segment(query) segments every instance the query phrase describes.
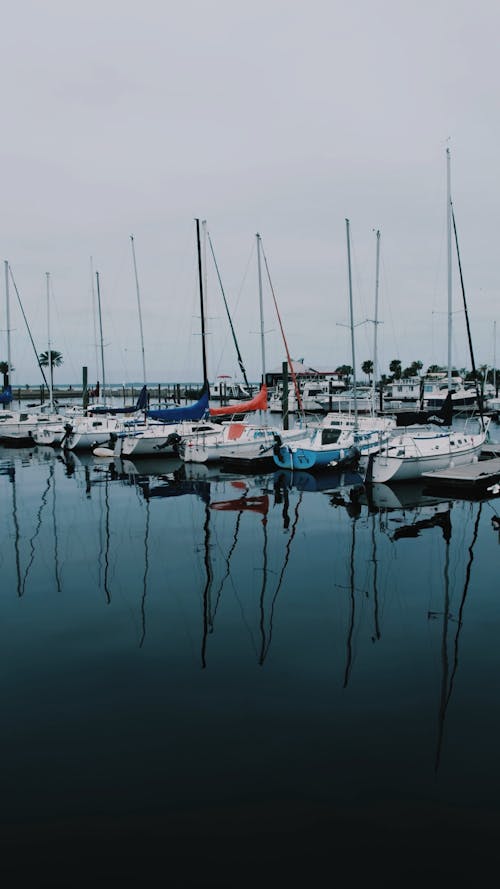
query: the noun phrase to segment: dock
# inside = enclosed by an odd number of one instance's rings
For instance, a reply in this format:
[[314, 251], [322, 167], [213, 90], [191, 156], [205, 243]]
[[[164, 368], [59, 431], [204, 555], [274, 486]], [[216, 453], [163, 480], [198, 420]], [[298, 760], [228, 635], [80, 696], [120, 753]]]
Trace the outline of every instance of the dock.
[[482, 459], [475, 463], [467, 464], [444, 470], [426, 473], [421, 476], [427, 484], [430, 491], [442, 490], [462, 496], [486, 496], [489, 488], [499, 483], [500, 479], [500, 457], [492, 457], [486, 459]]

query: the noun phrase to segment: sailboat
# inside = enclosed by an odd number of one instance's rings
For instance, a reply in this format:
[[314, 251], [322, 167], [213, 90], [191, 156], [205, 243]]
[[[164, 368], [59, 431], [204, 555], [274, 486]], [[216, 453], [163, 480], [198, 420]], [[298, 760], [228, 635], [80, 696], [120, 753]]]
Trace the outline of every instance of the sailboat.
[[361, 458], [379, 450], [382, 442], [387, 441], [396, 422], [393, 418], [359, 417], [356, 391], [354, 331], [349, 219], [346, 219], [347, 251], [348, 265], [351, 342], [353, 371], [354, 411], [352, 415], [339, 412], [328, 413], [319, 426], [313, 428], [297, 441], [283, 443], [280, 437], [276, 435], [276, 445], [273, 451], [274, 463], [281, 468], [304, 470], [313, 470], [356, 465]]
[[53, 369], [50, 357], [52, 353], [50, 338], [50, 274], [46, 272], [47, 310], [48, 336], [48, 350], [50, 374], [48, 384], [44, 374], [26, 318], [9, 263], [5, 260], [5, 281], [7, 310], [8, 366], [12, 370], [10, 351], [10, 320], [9, 297], [9, 275], [12, 280], [31, 341], [44, 381], [49, 390], [49, 400], [37, 407], [31, 407], [27, 410], [3, 410], [0, 415], [0, 441], [9, 446], [32, 446], [38, 432], [50, 423], [57, 427], [59, 431], [59, 440], [64, 433], [63, 426], [67, 419], [66, 413], [78, 411], [74, 406], [70, 407], [59, 408], [56, 404], [53, 397]]
[[[437, 429], [431, 425], [407, 429], [402, 434], [396, 434], [381, 448], [379, 453], [369, 457], [364, 467], [366, 483], [379, 482], [383, 483], [418, 479], [427, 473], [477, 462], [483, 446], [487, 438], [490, 418], [483, 415], [479, 397], [480, 417], [468, 418], [463, 429], [454, 429], [449, 421], [448, 428]], [[451, 229], [453, 221], [460, 273], [461, 269], [451, 195], [450, 178], [450, 153], [447, 147], [447, 213], [448, 249], [448, 405], [452, 400], [451, 348], [451, 297], [452, 291], [451, 280], [452, 276], [451, 263]], [[469, 344], [474, 368], [474, 360], [469, 331]], [[434, 422], [431, 411], [427, 421]], [[465, 299], [462, 276], [461, 275], [462, 291]]]
[[[218, 436], [201, 432], [183, 439], [179, 446], [179, 456], [186, 462], [205, 463], [223, 461], [248, 468], [272, 462], [271, 452], [275, 441], [274, 435], [278, 430], [270, 427], [265, 423], [250, 423], [243, 421], [229, 421], [221, 426]], [[253, 400], [252, 410], [265, 410], [267, 406], [267, 398], [264, 337], [264, 321], [261, 264], [261, 236], [256, 233], [261, 339], [262, 379], [261, 390]], [[211, 409], [209, 415], [219, 417], [225, 415], [249, 411], [248, 401], [240, 405]], [[303, 433], [302, 427], [279, 432], [288, 439], [299, 438]]]
[[[224, 291], [220, 274], [209, 232], [207, 230], [207, 235], [227, 315], [237, 355], [238, 363], [245, 382], [246, 390], [238, 384], [232, 384], [236, 390], [244, 393], [244, 401], [233, 403], [218, 407], [209, 407], [209, 413], [210, 417], [229, 417], [236, 419], [248, 413], [268, 410], [268, 394], [264, 376], [259, 392], [252, 398], [248, 396], [249, 385], [240, 350], [238, 344]], [[221, 398], [221, 393], [223, 386], [215, 384], [211, 389], [211, 397]]]
[[7, 338], [7, 372], [4, 377], [5, 384], [0, 393], [0, 404], [7, 405], [11, 403], [12, 399], [12, 389], [10, 383], [11, 362], [10, 351], [10, 320], [9, 297], [9, 282], [8, 277], [9, 273], [7, 261], [4, 262], [5, 272], [6, 300], [6, 316]]
[[204, 418], [208, 415], [209, 391], [205, 345], [203, 286], [201, 270], [201, 251], [199, 227], [199, 220], [196, 219], [200, 299], [203, 376], [204, 382], [201, 396], [194, 404], [160, 409], [144, 410], [144, 422], [140, 424], [124, 425], [121, 430], [114, 431], [106, 446], [94, 450], [95, 456], [134, 457], [157, 455], [170, 456], [177, 452], [178, 445], [182, 438], [202, 430], [205, 435], [219, 433], [221, 429], [219, 425]]

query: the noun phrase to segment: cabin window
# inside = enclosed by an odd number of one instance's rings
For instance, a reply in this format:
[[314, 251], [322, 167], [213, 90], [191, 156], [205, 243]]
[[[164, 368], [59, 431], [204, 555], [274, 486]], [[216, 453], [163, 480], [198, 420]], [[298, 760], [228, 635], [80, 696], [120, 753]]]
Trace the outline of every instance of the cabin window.
[[341, 429], [324, 429], [322, 432], [322, 444], [324, 445], [335, 444], [338, 440], [341, 433]]

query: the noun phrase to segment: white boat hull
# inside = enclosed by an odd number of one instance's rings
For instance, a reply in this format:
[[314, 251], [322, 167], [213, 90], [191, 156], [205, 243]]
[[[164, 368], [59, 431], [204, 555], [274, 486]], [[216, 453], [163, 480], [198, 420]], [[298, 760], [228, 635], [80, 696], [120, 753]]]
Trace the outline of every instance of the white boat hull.
[[487, 431], [474, 435], [457, 432], [423, 436], [393, 436], [387, 447], [366, 461], [366, 482], [383, 483], [412, 480], [421, 478], [423, 474], [477, 462], [486, 439]]
[[93, 447], [109, 443], [110, 439], [113, 434], [117, 435], [123, 428], [123, 424], [121, 420], [107, 418], [104, 420], [98, 420], [94, 418], [86, 418], [86, 421], [75, 424], [62, 443], [65, 449], [70, 450], [91, 450]]
[[[201, 463], [218, 462], [224, 459], [239, 459], [247, 461], [259, 459], [266, 456], [272, 459], [272, 450], [275, 444], [274, 434], [276, 430], [270, 428], [233, 423], [222, 429], [220, 435], [187, 437], [181, 443], [179, 449], [179, 455], [185, 463]], [[304, 433], [302, 428], [284, 431], [280, 430], [279, 435], [287, 441], [300, 438]]]

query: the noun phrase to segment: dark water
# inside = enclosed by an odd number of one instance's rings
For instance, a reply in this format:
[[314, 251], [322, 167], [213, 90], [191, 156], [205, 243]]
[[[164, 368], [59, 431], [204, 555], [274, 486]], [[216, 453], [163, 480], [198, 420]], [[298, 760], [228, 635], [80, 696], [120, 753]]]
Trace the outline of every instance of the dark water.
[[498, 497], [477, 502], [430, 499], [419, 485], [380, 490], [377, 504], [349, 494], [356, 477], [275, 474], [240, 476], [171, 461], [113, 462], [39, 449], [0, 452], [2, 612], [1, 617], [1, 804], [2, 869], [10, 885], [22, 885], [21, 876], [33, 870], [31, 885], [168, 885], [175, 886], [332, 885], [341, 877], [356, 886], [448, 885], [466, 875], [478, 880], [495, 858], [500, 820], [500, 627]]

